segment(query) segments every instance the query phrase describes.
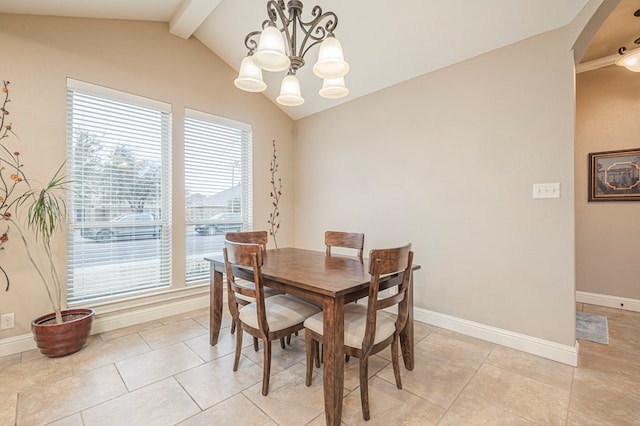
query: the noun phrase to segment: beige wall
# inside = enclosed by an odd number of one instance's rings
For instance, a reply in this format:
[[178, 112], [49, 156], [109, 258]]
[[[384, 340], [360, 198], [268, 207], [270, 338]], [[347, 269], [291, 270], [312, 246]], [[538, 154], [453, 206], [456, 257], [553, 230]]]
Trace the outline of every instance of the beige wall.
[[588, 154], [592, 152], [639, 148], [640, 123], [638, 117], [640, 110], [640, 81], [638, 74], [614, 65], [577, 75], [576, 88], [576, 221], [576, 290], [586, 292], [640, 300], [640, 265], [637, 254], [637, 243], [640, 238], [640, 204], [636, 202], [587, 202]]
[[[234, 71], [195, 39], [184, 40], [169, 34], [167, 24], [142, 22], [34, 17], [0, 14], [0, 36], [2, 40], [2, 79], [11, 81], [11, 120], [22, 141], [21, 151], [26, 171], [35, 179], [46, 180], [66, 157], [66, 105], [65, 84], [68, 77], [167, 102], [173, 105], [173, 173], [174, 245], [175, 254], [174, 282], [177, 287], [184, 286], [184, 203], [182, 153], [182, 122], [184, 108], [190, 108], [253, 124], [254, 156], [254, 228], [266, 230], [270, 209], [269, 188], [272, 139], [277, 139], [281, 174], [285, 187], [281, 205], [282, 227], [278, 237], [280, 245], [291, 245], [293, 241], [293, 182], [292, 121], [262, 95], [244, 93], [233, 87]], [[27, 333], [31, 319], [51, 311], [44, 290], [26, 261], [21, 247], [15, 241], [0, 253], [0, 260], [11, 276], [13, 285], [9, 292], [0, 291], [0, 313], [16, 312], [16, 328], [0, 332], [0, 338]], [[56, 242], [56, 257], [61, 271], [65, 268], [65, 241], [63, 236]]]
[[[574, 247], [574, 151], [574, 77], [570, 35], [566, 29], [547, 33], [412, 80], [295, 123], [295, 245], [319, 250], [323, 244], [323, 232], [329, 229], [365, 232], [367, 249], [413, 242], [415, 261], [423, 267], [415, 274], [415, 304], [421, 308], [571, 346], [575, 344]], [[532, 200], [532, 183], [561, 182], [562, 199]]]

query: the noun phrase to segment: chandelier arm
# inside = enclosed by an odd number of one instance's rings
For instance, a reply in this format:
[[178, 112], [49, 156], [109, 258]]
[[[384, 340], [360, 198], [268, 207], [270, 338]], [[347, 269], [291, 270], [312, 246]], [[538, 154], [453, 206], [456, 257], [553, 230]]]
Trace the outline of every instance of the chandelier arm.
[[[274, 1], [276, 0], [268, 0], [266, 5], [267, 9], [267, 15], [270, 21], [276, 23], [277, 15], [280, 14], [282, 18], [282, 13], [284, 9], [284, 1], [282, 0]], [[263, 25], [264, 28], [264, 22]]]
[[[305, 35], [305, 36], [300, 45], [300, 57], [304, 57], [308, 50], [317, 44], [323, 41], [328, 36], [332, 35], [338, 23], [337, 15], [333, 12], [322, 13], [322, 9], [318, 6], [315, 6], [312, 11], [312, 15], [315, 18], [308, 22], [300, 21], [301, 27]], [[306, 43], [312, 40], [311, 44], [306, 47]]]
[[[288, 28], [293, 19], [293, 16], [289, 18], [285, 15], [285, 10], [284, 1], [282, 0], [274, 1], [276, 0], [269, 0], [267, 3], [267, 13], [269, 17], [269, 20], [263, 23], [263, 28], [270, 22], [277, 26], [278, 16], [282, 25], [282, 28], [277, 28], [282, 32], [283, 32], [286, 38], [288, 48], [291, 49], [292, 44], [291, 41], [291, 35]], [[293, 52], [289, 52], [290, 56]]]
[[258, 44], [255, 38], [253, 37], [259, 37], [259, 35], [263, 32], [261, 31], [255, 31], [248, 33], [244, 40], [245, 45], [249, 51], [248, 54], [249, 56], [254, 54], [257, 49], [258, 45]]

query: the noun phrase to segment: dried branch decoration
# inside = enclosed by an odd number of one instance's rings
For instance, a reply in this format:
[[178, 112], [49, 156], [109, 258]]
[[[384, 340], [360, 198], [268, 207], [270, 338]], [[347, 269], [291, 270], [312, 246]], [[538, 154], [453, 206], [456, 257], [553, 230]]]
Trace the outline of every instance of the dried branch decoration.
[[280, 227], [280, 214], [278, 210], [279, 203], [282, 192], [282, 179], [279, 177], [276, 183], [276, 174], [278, 170], [278, 166], [276, 148], [276, 142], [274, 138], [273, 143], [273, 156], [270, 165], [272, 191], [270, 194], [272, 201], [273, 210], [270, 214], [268, 222], [270, 226], [269, 232], [273, 239], [276, 250], [278, 248], [276, 235]]
[[[7, 106], [9, 99], [9, 81], [3, 81], [1, 92], [5, 95], [0, 108], [0, 222], [3, 222], [0, 231], [0, 250], [5, 250], [5, 245], [10, 241], [9, 230], [15, 230], [23, 244], [28, 258], [43, 283], [50, 300], [58, 324], [63, 322], [61, 311], [64, 300], [63, 283], [60, 278], [54, 261], [51, 240], [54, 234], [64, 223], [66, 215], [66, 206], [64, 197], [67, 181], [63, 172], [64, 162], [47, 184], [39, 188], [32, 187], [24, 172], [19, 151], [9, 148], [10, 142], [9, 137], [14, 136], [19, 142], [19, 139], [12, 129], [12, 124], [5, 121], [9, 113]], [[36, 244], [40, 244], [46, 256], [46, 261], [39, 262], [33, 251], [33, 243], [26, 238], [26, 230], [32, 231]], [[5, 291], [9, 291], [10, 283], [9, 276], [1, 264], [0, 266], [0, 282], [5, 282]], [[24, 230], [17, 221], [18, 212], [21, 208], [26, 210], [26, 226]]]

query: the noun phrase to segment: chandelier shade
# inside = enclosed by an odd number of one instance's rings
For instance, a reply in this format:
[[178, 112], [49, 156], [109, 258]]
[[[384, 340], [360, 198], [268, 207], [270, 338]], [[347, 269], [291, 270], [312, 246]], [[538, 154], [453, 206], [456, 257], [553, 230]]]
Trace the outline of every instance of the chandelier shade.
[[626, 51], [616, 60], [616, 65], [625, 67], [629, 70], [635, 72], [640, 72], [640, 47], [632, 50]]
[[284, 77], [281, 84], [281, 88], [280, 95], [276, 98], [277, 102], [283, 105], [288, 106], [298, 106], [303, 104], [304, 100], [301, 95], [300, 87], [298, 79], [293, 75], [290, 74]]
[[262, 71], [261, 67], [256, 66], [253, 60], [253, 56], [248, 56], [243, 59], [240, 67], [239, 76], [234, 81], [235, 86], [243, 90], [250, 92], [261, 92], [267, 89], [267, 84], [263, 82]]
[[320, 95], [325, 98], [332, 99], [340, 98], [348, 95], [349, 91], [345, 86], [344, 77], [340, 77], [333, 79], [324, 79], [322, 87], [319, 92]]
[[285, 53], [285, 46], [282, 34], [275, 26], [269, 26], [263, 30], [258, 43], [258, 48], [254, 55], [254, 62], [257, 66], [266, 71], [276, 72], [283, 71], [289, 68], [291, 62], [289, 58]]
[[303, 21], [301, 16], [303, 6], [301, 0], [288, 0], [286, 4], [284, 0], [267, 0], [267, 19], [262, 24], [262, 30], [250, 32], [245, 38], [245, 46], [249, 49], [248, 54], [241, 63], [239, 74], [234, 83], [240, 89], [252, 92], [258, 92], [266, 89], [266, 85], [262, 79], [262, 71], [279, 72], [289, 69], [282, 82], [280, 94], [275, 101], [285, 106], [298, 106], [304, 103], [296, 72], [305, 65], [304, 57], [314, 46], [319, 45], [318, 59], [313, 68], [313, 73], [324, 81], [319, 92], [321, 96], [332, 99], [346, 96], [349, 92], [345, 85], [343, 76], [349, 71], [349, 64], [345, 61], [341, 43], [333, 34], [339, 20], [334, 12], [323, 12], [320, 6], [314, 6], [311, 13], [313, 17], [308, 21]]
[[326, 38], [321, 44], [319, 49], [318, 60], [313, 69], [314, 74], [320, 78], [327, 79], [333, 79], [342, 77], [348, 73], [349, 66], [344, 60], [343, 52], [341, 44], [337, 38], [332, 36]]

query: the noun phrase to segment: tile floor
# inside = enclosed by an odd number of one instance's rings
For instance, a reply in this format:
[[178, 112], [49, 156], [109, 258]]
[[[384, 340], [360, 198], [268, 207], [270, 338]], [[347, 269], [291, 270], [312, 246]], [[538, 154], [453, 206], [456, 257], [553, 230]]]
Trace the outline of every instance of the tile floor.
[[[305, 364], [304, 343], [299, 337], [284, 351], [275, 343], [270, 392], [266, 398], [261, 395], [261, 353], [255, 353], [248, 337], [238, 372], [232, 372], [234, 343], [228, 332], [228, 315], [218, 346], [208, 346], [208, 311], [199, 311], [94, 336], [80, 353], [60, 359], [48, 359], [33, 351], [0, 358], [0, 425], [294, 425], [324, 425], [321, 372], [315, 369], [313, 385], [308, 388], [304, 385]], [[370, 366], [371, 425], [531, 425], [640, 425], [640, 313], [579, 304], [577, 310], [605, 315], [609, 320], [610, 346], [581, 341], [579, 367], [575, 368], [497, 345], [416, 322], [416, 368], [411, 373], [402, 369], [403, 390], [396, 389], [388, 352], [373, 357]], [[343, 418], [344, 425], [365, 424], [361, 416], [356, 359], [346, 367]]]

